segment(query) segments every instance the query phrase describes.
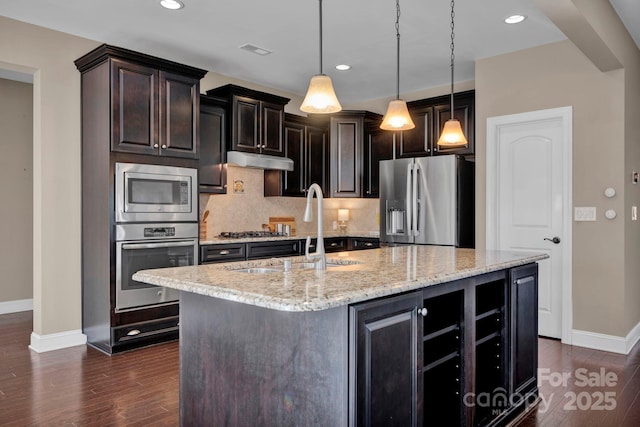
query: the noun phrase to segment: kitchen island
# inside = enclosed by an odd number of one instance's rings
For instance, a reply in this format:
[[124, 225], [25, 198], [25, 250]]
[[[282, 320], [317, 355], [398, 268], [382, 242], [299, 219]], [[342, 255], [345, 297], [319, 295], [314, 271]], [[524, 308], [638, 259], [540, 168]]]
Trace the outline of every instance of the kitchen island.
[[547, 255], [487, 251], [429, 246], [401, 246], [327, 255], [328, 270], [319, 272], [305, 263], [304, 257], [293, 257], [291, 271], [284, 271], [283, 258], [141, 271], [133, 275], [135, 280], [181, 290], [180, 311], [180, 416], [182, 425], [419, 425], [433, 417], [448, 425], [505, 425], [537, 400], [537, 262]]

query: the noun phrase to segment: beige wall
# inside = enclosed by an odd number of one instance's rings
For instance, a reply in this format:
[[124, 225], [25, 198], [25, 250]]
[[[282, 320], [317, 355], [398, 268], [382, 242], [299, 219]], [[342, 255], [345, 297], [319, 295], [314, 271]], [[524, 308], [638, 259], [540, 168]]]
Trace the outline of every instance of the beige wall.
[[33, 243], [32, 220], [33, 216], [32, 187], [33, 166], [32, 141], [33, 92], [31, 84], [8, 80], [0, 78], [0, 153], [0, 222], [0, 234], [3, 244], [0, 260], [0, 302], [31, 299], [33, 295], [32, 264]]
[[[627, 335], [623, 325], [623, 313], [620, 307], [624, 305], [624, 220], [622, 215], [616, 221], [608, 221], [601, 216], [603, 211], [611, 207], [623, 215], [624, 185], [621, 169], [624, 160], [623, 127], [623, 103], [624, 73], [620, 71], [601, 73], [569, 40], [545, 46], [478, 61], [476, 65], [476, 96], [477, 234], [477, 247], [485, 247], [486, 141], [486, 119], [490, 117], [565, 106], [573, 106], [573, 206], [596, 206], [599, 216], [598, 221], [573, 223], [573, 283], [574, 329], [617, 335]], [[608, 186], [618, 189], [620, 196], [612, 200], [606, 199], [602, 192]]]
[[[599, 216], [596, 222], [573, 222], [573, 329], [625, 337], [640, 320], [640, 225], [631, 219], [631, 205], [640, 206], [640, 186], [631, 183], [631, 171], [640, 171], [640, 123], [640, 52], [627, 33], [609, 3], [590, 0], [566, 1], [563, 15], [551, 16], [561, 28], [566, 28], [572, 40], [478, 61], [476, 65], [477, 149], [478, 178], [477, 187], [479, 244], [485, 241], [484, 228], [485, 195], [486, 117], [564, 106], [573, 106], [573, 206], [596, 206]], [[595, 34], [602, 42], [598, 51], [580, 38], [586, 25], [591, 38]], [[619, 216], [613, 221], [605, 220], [602, 213], [607, 209], [615, 209]], [[610, 186], [618, 190], [615, 198], [607, 200], [602, 191]], [[612, 62], [619, 62], [620, 66], [610, 71]]]
[[97, 46], [96, 42], [26, 24], [0, 16], [0, 68], [34, 74], [33, 97], [34, 120], [33, 131], [33, 264], [34, 332], [41, 335], [81, 329], [80, 170], [80, 74], [75, 67], [74, 60]]

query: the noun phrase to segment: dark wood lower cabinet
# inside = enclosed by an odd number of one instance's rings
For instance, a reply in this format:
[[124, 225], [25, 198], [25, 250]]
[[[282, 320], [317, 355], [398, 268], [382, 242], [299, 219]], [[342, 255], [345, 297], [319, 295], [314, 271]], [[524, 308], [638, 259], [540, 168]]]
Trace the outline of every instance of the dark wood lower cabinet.
[[507, 425], [537, 399], [537, 264], [524, 266], [425, 288], [421, 291], [355, 305], [350, 308], [351, 336], [350, 362], [352, 390], [351, 425], [364, 426], [392, 425], [499, 426]]
[[538, 357], [537, 345], [538, 317], [538, 309], [537, 304], [531, 304], [538, 301], [538, 276], [537, 265], [528, 265], [512, 269], [510, 278], [511, 317], [511, 352], [510, 356], [512, 364], [511, 377], [511, 394], [518, 398], [516, 403], [520, 404], [524, 401], [532, 399], [532, 395], [537, 394], [537, 379]]
[[352, 398], [357, 408], [352, 419], [352, 425], [363, 426], [415, 426], [419, 417], [418, 393], [420, 378], [415, 374], [421, 352], [417, 342], [420, 332], [417, 312], [422, 302], [422, 292], [415, 292], [409, 294], [354, 306], [350, 308], [351, 328], [351, 353], [356, 355], [351, 374], [352, 383], [356, 385]]

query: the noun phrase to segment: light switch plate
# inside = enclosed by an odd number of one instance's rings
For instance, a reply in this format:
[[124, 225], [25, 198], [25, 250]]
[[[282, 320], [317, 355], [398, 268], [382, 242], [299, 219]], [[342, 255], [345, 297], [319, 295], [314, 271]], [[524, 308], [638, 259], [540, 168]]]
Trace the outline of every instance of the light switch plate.
[[637, 219], [637, 206], [633, 205], [635, 206], [632, 206], [631, 219], [632, 221], [636, 221]]
[[596, 221], [596, 207], [574, 207], [574, 221]]

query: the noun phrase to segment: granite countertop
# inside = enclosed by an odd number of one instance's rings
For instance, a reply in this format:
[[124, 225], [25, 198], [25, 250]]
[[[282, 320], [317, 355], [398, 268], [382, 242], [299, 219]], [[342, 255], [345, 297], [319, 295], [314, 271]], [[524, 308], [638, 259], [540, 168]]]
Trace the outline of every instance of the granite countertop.
[[[290, 259], [295, 264], [305, 262], [304, 256], [255, 260], [138, 271], [133, 276], [134, 280], [194, 293], [282, 311], [317, 311], [422, 288], [428, 286], [530, 263], [547, 258], [546, 254], [478, 250], [424, 245], [410, 245], [340, 253], [327, 255], [327, 263], [341, 264], [323, 271], [312, 269], [294, 269], [285, 273], [282, 268], [285, 259]], [[266, 273], [247, 273], [233, 270], [260, 267], [276, 270]]]
[[[233, 238], [211, 237], [199, 240], [200, 245], [217, 244], [241, 243], [254, 242], [274, 241], [293, 240], [303, 240], [310, 236], [313, 238], [317, 238], [317, 233], [302, 234], [298, 233], [297, 235], [289, 236], [250, 237], [242, 238]], [[355, 231], [342, 234], [339, 232], [324, 232], [324, 238], [342, 237], [379, 238], [379, 232], [361, 231]]]

